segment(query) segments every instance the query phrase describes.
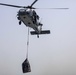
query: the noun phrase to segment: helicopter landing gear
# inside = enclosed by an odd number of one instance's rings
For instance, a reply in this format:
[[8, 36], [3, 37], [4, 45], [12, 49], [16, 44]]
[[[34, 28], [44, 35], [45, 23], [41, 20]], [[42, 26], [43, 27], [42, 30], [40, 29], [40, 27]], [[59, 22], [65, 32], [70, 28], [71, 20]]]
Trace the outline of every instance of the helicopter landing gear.
[[20, 17], [17, 17], [18, 20], [20, 20]]
[[39, 35], [37, 35], [37, 38], [39, 38]]
[[21, 25], [21, 21], [19, 21], [19, 25]]

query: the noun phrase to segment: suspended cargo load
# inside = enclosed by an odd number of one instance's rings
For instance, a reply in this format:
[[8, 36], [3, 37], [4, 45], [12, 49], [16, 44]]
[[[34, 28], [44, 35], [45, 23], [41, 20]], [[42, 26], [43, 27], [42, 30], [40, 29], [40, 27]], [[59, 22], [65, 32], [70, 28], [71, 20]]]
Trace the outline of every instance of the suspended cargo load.
[[31, 70], [30, 64], [27, 58], [26, 58], [24, 62], [22, 64], [22, 69], [23, 73], [27, 73], [32, 71]]

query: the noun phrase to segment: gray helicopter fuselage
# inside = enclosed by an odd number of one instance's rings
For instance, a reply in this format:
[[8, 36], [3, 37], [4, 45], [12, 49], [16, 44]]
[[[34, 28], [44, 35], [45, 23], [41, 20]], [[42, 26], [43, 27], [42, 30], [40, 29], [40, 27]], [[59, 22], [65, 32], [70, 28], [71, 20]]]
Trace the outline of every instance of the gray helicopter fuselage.
[[36, 18], [37, 22], [35, 23], [34, 21], [36, 20], [33, 20], [33, 12], [31, 11], [27, 11], [24, 9], [20, 9], [17, 15], [18, 16], [18, 20], [19, 20], [24, 23], [27, 27], [33, 28], [35, 31], [39, 33], [41, 30], [41, 26], [39, 24], [38, 20]]
[[[18, 11], [17, 18], [19, 20], [19, 24], [20, 26], [23, 21], [24, 25], [26, 25], [26, 26], [31, 28], [35, 30], [33, 31], [30, 32], [32, 36], [33, 35], [37, 35], [38, 38], [40, 34], [50, 34], [50, 30], [42, 30], [42, 25], [44, 25], [39, 22], [39, 17], [35, 11], [35, 9], [39, 9], [40, 8], [36, 8], [32, 6], [39, 0], [35, 0], [30, 6], [26, 6], [14, 5], [10, 4], [0, 3], [0, 5], [12, 7], [17, 8], [22, 8]], [[59, 9], [63, 9], [63, 8], [57, 8]], [[67, 8], [64, 8], [64, 10], [65, 9]], [[54, 7], [54, 9], [55, 9], [55, 8]]]

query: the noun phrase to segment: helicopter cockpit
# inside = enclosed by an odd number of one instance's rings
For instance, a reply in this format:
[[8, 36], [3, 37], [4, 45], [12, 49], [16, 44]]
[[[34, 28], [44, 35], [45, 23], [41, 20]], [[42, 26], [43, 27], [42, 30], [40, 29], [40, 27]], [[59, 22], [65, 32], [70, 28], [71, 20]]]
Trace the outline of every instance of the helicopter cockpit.
[[32, 19], [34, 24], [37, 24], [39, 21], [39, 17], [36, 12], [37, 11], [32, 10], [28, 10], [30, 11], [27, 11], [30, 16]]
[[24, 9], [20, 9], [18, 12], [19, 17], [21, 15], [25, 15], [26, 14], [26, 10]]

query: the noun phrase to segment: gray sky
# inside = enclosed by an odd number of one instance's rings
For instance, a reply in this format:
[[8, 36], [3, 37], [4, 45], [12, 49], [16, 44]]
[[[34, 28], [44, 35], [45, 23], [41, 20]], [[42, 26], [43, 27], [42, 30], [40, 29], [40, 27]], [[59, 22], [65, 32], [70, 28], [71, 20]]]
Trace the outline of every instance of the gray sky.
[[[40, 17], [42, 23], [44, 24], [43, 29], [49, 29], [51, 30], [51, 34], [49, 35], [40, 35], [40, 36], [39, 40], [36, 36], [31, 36], [30, 34], [30, 38], [29, 55], [29, 60], [31, 67], [32, 72], [26, 74], [29, 75], [76, 75], [76, 0], [38, 0], [38, 2], [33, 6], [42, 8], [42, 7], [46, 8], [51, 7], [68, 7], [71, 9], [67, 10], [36, 10], [38, 14]], [[6, 7], [2, 6], [0, 6], [0, 75], [24, 75], [22, 72], [22, 67], [21, 65], [22, 63], [25, 59], [26, 55], [26, 51], [27, 31], [27, 27], [23, 24], [20, 26], [19, 27], [18, 21], [16, 17], [16, 15], [19, 9], [15, 8]], [[0, 2], [5, 3], [11, 4], [20, 5], [26, 6], [31, 4], [34, 0], [14, 0], [0, 0]]]

